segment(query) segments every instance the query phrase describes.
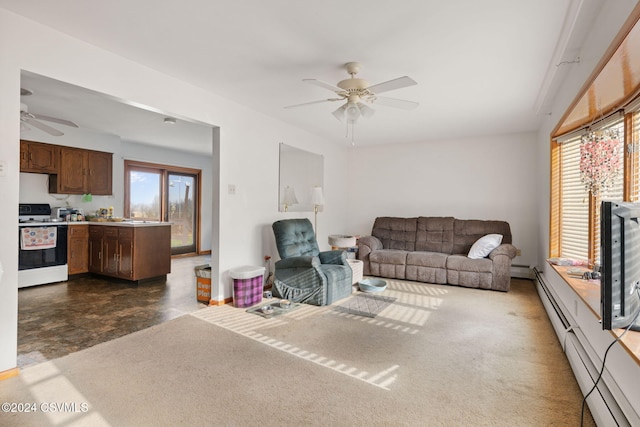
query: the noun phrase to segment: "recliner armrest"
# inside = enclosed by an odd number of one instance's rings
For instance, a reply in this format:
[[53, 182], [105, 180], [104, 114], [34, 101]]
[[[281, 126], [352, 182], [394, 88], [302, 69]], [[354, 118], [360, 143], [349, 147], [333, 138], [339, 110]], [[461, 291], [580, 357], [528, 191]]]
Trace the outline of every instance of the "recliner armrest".
[[319, 253], [319, 257], [322, 264], [348, 265], [346, 259], [347, 259], [346, 252], [343, 250], [334, 250], [330, 251], [324, 251]]
[[321, 263], [319, 257], [315, 256], [297, 256], [278, 260], [275, 264], [276, 269], [296, 268], [307, 267], [318, 267]]
[[[363, 236], [358, 239], [358, 243], [359, 251], [365, 250], [367, 254], [374, 250], [383, 249], [383, 245], [381, 241], [377, 238], [373, 236]], [[367, 247], [366, 249], [362, 248], [363, 246]]]
[[511, 259], [515, 258], [517, 252], [517, 248], [511, 244], [501, 244], [489, 254], [489, 258], [493, 260], [497, 256], [503, 255], [507, 256]]

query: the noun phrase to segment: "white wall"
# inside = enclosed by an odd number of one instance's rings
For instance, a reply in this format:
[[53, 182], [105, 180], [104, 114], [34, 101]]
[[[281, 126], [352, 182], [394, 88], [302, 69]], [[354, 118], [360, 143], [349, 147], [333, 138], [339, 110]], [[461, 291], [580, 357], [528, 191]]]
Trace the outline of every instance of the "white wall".
[[[157, 111], [166, 112], [220, 128], [220, 163], [213, 159], [211, 186], [214, 197], [219, 193], [219, 224], [212, 224], [212, 234], [219, 228], [219, 238], [212, 241], [212, 261], [214, 273], [213, 295], [220, 298], [230, 297], [232, 285], [227, 273], [230, 268], [246, 264], [263, 265], [264, 254], [276, 256], [270, 224], [277, 219], [306, 216], [312, 220], [312, 213], [278, 213], [278, 144], [282, 142], [323, 155], [325, 159], [325, 209], [322, 213], [318, 242], [327, 247], [327, 234], [346, 232], [347, 196], [343, 185], [346, 181], [347, 161], [346, 148], [276, 121], [204, 90], [88, 44], [4, 10], [0, 9], [0, 128], [0, 160], [8, 163], [6, 176], [0, 176], [0, 193], [7, 209], [0, 209], [0, 236], [14, 236], [17, 223], [17, 207], [19, 196], [19, 149], [20, 71], [25, 70], [151, 107]], [[17, 338], [17, 249], [11, 245], [0, 245], [0, 261], [4, 269], [0, 290], [0, 372], [16, 366]], [[236, 195], [228, 195], [228, 184], [236, 184]]]
[[510, 223], [514, 245], [522, 250], [522, 256], [514, 259], [514, 264], [528, 266], [537, 259], [537, 226], [536, 185], [537, 167], [535, 134], [515, 134], [457, 140], [437, 141], [412, 144], [390, 145], [357, 148], [350, 150], [349, 194], [349, 233], [369, 235], [376, 216], [452, 216], [463, 219], [504, 220]]

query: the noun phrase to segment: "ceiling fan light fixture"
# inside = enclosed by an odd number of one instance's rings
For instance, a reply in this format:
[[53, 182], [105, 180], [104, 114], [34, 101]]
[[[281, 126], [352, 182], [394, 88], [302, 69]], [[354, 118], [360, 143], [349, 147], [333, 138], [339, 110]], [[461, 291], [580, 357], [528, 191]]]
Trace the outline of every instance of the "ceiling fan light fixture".
[[343, 105], [334, 111], [332, 113], [333, 116], [341, 122], [345, 121], [344, 120], [345, 114], [345, 110], [347, 106], [347, 104], [345, 104]]
[[375, 110], [369, 107], [363, 103], [359, 102], [356, 104], [361, 114], [365, 119], [369, 119], [370, 118], [375, 114]]
[[355, 122], [361, 116], [361, 112], [356, 102], [348, 102], [350, 103], [346, 104], [345, 115], [349, 121], [351, 121]]

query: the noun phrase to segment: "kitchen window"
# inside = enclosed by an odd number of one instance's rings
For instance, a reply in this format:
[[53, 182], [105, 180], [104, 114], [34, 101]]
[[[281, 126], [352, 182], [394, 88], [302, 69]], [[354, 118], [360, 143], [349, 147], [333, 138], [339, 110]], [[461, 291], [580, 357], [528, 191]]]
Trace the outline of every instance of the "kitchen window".
[[197, 169], [192, 169], [180, 167], [125, 160], [125, 191], [124, 212], [126, 217], [142, 221], [154, 221], [171, 222], [171, 246], [173, 255], [193, 253], [199, 253], [199, 226], [201, 171]]

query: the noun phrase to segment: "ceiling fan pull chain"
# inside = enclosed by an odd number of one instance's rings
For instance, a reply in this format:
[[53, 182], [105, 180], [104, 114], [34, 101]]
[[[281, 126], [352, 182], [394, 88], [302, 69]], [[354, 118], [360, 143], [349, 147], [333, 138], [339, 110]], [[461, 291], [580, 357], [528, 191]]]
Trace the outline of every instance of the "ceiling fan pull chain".
[[355, 121], [351, 121], [351, 145], [354, 146], [355, 146], [355, 138], [354, 134], [355, 126], [354, 127]]

